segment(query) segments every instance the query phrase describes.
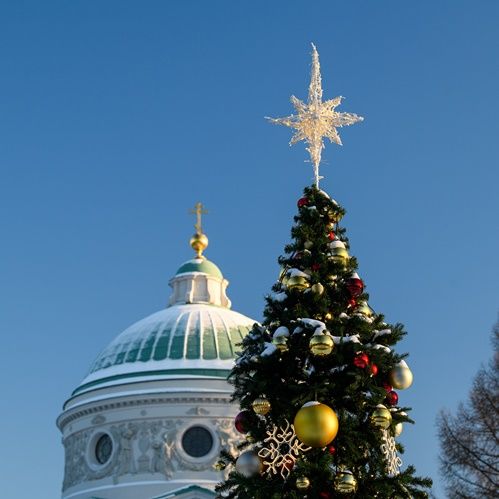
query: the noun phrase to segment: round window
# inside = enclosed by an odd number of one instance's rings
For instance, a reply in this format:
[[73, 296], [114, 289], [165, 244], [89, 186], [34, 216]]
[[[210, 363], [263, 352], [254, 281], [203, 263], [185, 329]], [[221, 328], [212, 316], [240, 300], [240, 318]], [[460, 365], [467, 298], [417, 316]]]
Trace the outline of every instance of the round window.
[[184, 433], [182, 437], [182, 446], [185, 452], [192, 457], [199, 458], [205, 456], [212, 450], [213, 444], [213, 436], [206, 428], [199, 426], [193, 426]]
[[107, 434], [102, 434], [98, 439], [95, 445], [95, 455], [96, 461], [100, 464], [105, 464], [110, 458], [112, 453], [113, 447], [113, 443], [111, 437]]

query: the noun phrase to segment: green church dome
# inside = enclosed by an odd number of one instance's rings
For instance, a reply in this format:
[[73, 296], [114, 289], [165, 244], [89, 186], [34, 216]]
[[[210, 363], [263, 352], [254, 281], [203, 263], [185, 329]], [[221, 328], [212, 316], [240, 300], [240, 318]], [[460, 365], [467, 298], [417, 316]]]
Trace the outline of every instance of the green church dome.
[[223, 279], [223, 275], [218, 266], [209, 260], [205, 258], [196, 258], [187, 261], [180, 266], [175, 275], [197, 272], [207, 274], [218, 278]]
[[231, 369], [238, 350], [238, 345], [250, 330], [255, 321], [239, 313], [227, 308], [204, 304], [184, 304], [166, 308], [132, 325], [114, 339], [99, 355], [92, 365], [89, 374], [73, 394], [77, 394], [90, 389], [127, 382], [166, 377], [201, 376], [220, 377], [225, 378]]

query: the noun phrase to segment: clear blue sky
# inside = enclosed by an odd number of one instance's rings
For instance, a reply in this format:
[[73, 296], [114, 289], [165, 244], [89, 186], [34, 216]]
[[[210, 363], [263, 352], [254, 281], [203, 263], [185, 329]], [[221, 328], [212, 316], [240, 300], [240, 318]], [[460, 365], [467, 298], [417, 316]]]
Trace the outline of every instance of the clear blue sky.
[[405, 460], [436, 479], [436, 492], [442, 498], [437, 472], [436, 413], [466, 397], [473, 374], [490, 355], [489, 332], [498, 314], [498, 172], [499, 4], [496, 0], [399, 2], [208, 1], [5, 1], [0, 2], [0, 332], [2, 340], [0, 487], [2, 499], [57, 499], [62, 481], [63, 452], [55, 420], [65, 399], [82, 378], [97, 353], [125, 327], [165, 305], [169, 292], [167, 281], [180, 263], [192, 255], [187, 243], [193, 229], [187, 210], [199, 199], [211, 210], [205, 224], [211, 243], [207, 255], [219, 264], [230, 282], [229, 292], [236, 309], [259, 320], [264, 298], [278, 272], [276, 259], [287, 241], [297, 199], [312, 177], [303, 144], [289, 148], [290, 129], [268, 125], [262, 117], [290, 114], [289, 95], [306, 98], [312, 40], [321, 54], [325, 98], [347, 96], [340, 110], [362, 114], [366, 121], [342, 131], [344, 146], [326, 148], [323, 187], [349, 210], [344, 220], [375, 310], [384, 312], [391, 322], [404, 322], [410, 334], [400, 347], [409, 352], [416, 383], [400, 395], [402, 404], [413, 405], [417, 426], [404, 429]]

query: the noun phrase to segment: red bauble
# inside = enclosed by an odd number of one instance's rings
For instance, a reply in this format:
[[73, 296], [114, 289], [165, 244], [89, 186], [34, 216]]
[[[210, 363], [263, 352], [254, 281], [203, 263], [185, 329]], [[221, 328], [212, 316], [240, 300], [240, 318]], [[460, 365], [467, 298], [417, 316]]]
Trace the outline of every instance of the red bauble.
[[384, 381], [382, 385], [384, 389], [388, 392], [392, 391], [393, 389], [393, 388], [389, 383], [385, 382]]
[[378, 373], [378, 366], [374, 363], [370, 365], [370, 369], [371, 375], [376, 376]]
[[332, 231], [331, 230], [328, 234], [329, 241], [330, 240], [332, 241], [335, 240], [336, 236], [334, 232]]
[[252, 415], [250, 411], [244, 410], [239, 413], [236, 417], [234, 422], [236, 430], [239, 432], [244, 434], [248, 432], [250, 428], [250, 423]]
[[348, 279], [346, 283], [346, 287], [352, 297], [357, 297], [361, 295], [363, 291], [364, 287], [364, 285], [363, 281], [359, 278], [357, 274], [354, 274], [353, 276]]
[[299, 199], [297, 203], [298, 208], [304, 207], [304, 206], [308, 205], [309, 201], [308, 198], [304, 197], [303, 197]]
[[328, 452], [332, 455], [334, 455], [336, 452], [336, 448], [332, 445], [328, 445], [327, 448]]
[[348, 307], [353, 308], [355, 308], [357, 305], [357, 300], [356, 302], [355, 298], [351, 298], [348, 302]]
[[367, 354], [363, 353], [359, 353], [354, 357], [353, 362], [355, 366], [361, 368], [365, 368], [368, 366], [369, 362], [369, 358]]
[[315, 263], [311, 265], [311, 270], [314, 271], [318, 271], [320, 269], [320, 265], [317, 263]]
[[385, 401], [386, 399], [387, 404], [394, 406], [398, 403], [398, 395], [395, 391], [391, 390], [393, 391], [388, 392]]
[[319, 498], [322, 499], [331, 499], [331, 497], [332, 497], [330, 493], [326, 491], [319, 493]]

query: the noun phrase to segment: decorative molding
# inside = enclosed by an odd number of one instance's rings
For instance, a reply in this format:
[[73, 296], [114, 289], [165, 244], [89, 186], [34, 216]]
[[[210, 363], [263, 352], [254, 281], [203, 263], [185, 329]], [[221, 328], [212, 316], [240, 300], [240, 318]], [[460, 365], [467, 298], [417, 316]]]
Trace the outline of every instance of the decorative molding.
[[[240, 437], [235, 430], [232, 418], [207, 419], [201, 424], [210, 429], [214, 437], [214, 448], [203, 458], [192, 458], [183, 451], [181, 441], [184, 431], [190, 427], [199, 424], [196, 420], [177, 418], [165, 418], [143, 421], [124, 421], [118, 424], [104, 426], [100, 428], [89, 428], [70, 435], [63, 439], [65, 450], [65, 466], [63, 490], [87, 482], [108, 478], [115, 484], [119, 483], [121, 477], [133, 475], [138, 473], [155, 475], [164, 480], [171, 480], [177, 471], [210, 471], [218, 457], [220, 446], [226, 447], [234, 453]], [[113, 438], [113, 450], [109, 459], [104, 465], [98, 465], [91, 457], [94, 450], [96, 432], [107, 433]]]
[[101, 415], [103, 414], [98, 414], [91, 420], [91, 424], [97, 425], [99, 424], [103, 424], [106, 420], [105, 416]]
[[131, 407], [135, 407], [147, 405], [170, 404], [184, 404], [199, 405], [214, 404], [227, 406], [230, 402], [230, 394], [226, 396], [202, 397], [162, 396], [157, 396], [124, 400], [116, 400], [117, 397], [110, 395], [110, 399], [97, 402], [90, 402], [75, 409], [69, 409], [63, 412], [59, 417], [57, 423], [59, 428], [63, 430], [66, 425], [80, 418], [105, 411]]

